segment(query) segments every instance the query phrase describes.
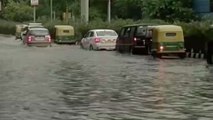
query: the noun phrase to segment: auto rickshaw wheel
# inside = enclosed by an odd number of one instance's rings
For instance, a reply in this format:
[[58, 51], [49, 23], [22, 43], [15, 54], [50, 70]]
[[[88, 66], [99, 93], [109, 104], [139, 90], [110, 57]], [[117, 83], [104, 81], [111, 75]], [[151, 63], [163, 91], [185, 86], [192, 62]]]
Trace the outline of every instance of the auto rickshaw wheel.
[[162, 54], [159, 54], [158, 52], [157, 57], [161, 59], [162, 58]]

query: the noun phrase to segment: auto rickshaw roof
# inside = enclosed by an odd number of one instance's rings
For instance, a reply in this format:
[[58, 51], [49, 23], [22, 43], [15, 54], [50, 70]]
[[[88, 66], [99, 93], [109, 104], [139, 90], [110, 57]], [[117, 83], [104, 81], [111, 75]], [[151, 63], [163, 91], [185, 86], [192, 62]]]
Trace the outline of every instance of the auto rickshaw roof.
[[139, 24], [134, 24], [126, 25], [123, 27], [127, 27], [140, 26], [153, 26], [158, 24], [152, 23], [141, 23]]
[[66, 28], [70, 29], [74, 29], [74, 27], [70, 25], [55, 25], [55, 28], [64, 29], [68, 29]]
[[175, 25], [156, 25], [158, 26], [154, 26], [153, 28], [159, 31], [183, 31], [181, 26]]

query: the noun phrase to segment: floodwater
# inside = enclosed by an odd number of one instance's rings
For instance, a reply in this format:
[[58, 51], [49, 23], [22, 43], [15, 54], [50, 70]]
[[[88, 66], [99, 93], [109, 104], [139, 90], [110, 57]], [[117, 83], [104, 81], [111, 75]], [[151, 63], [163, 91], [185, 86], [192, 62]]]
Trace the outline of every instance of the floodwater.
[[14, 40], [14, 37], [6, 37], [0, 36], [0, 120], [213, 120], [213, 68], [207, 68], [205, 60], [199, 59], [187, 58], [183, 60], [177, 59], [154, 59], [150, 56], [136, 55], [120, 54], [114, 51], [90, 51], [84, 50], [75, 45], [54, 45], [51, 47], [29, 47], [22, 45], [20, 40]]

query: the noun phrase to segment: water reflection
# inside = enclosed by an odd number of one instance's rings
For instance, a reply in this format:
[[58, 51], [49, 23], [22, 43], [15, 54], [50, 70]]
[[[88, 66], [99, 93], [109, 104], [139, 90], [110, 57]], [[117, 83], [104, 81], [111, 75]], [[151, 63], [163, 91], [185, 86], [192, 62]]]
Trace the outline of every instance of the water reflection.
[[[59, 78], [62, 79], [65, 87], [61, 92], [64, 94], [64, 100], [70, 107], [73, 110], [71, 115], [75, 115], [79, 120], [81, 116], [86, 118], [84, 119], [128, 119], [139, 120], [144, 119], [169, 120], [173, 119], [175, 120], [204, 119], [213, 118], [213, 116], [209, 115], [212, 109], [211, 101], [207, 102], [206, 100], [212, 100], [212, 84], [206, 83], [204, 82], [202, 77], [198, 78], [192, 75], [193, 71], [186, 72], [181, 67], [178, 71], [179, 66], [175, 63], [166, 61], [156, 61], [152, 63], [135, 66], [135, 64], [140, 63], [141, 60], [132, 61], [131, 60], [122, 61], [121, 65], [116, 65], [116, 67], [105, 65], [96, 65], [91, 61], [86, 65], [83, 63], [73, 63], [65, 61], [61, 70], [56, 73]], [[201, 85], [198, 83], [200, 82], [204, 83]], [[186, 65], [186, 69], [190, 67]], [[202, 70], [199, 71], [206, 73]]]

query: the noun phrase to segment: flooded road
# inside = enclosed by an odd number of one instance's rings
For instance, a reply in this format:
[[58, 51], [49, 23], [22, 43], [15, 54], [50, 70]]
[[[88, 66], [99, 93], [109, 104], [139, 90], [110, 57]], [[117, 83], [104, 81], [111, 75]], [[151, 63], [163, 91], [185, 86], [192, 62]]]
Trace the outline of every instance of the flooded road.
[[177, 59], [154, 59], [149, 56], [120, 54], [113, 51], [90, 51], [82, 50], [79, 46], [59, 45], [54, 45], [46, 48], [40, 47], [27, 47], [22, 45], [20, 41], [16, 41], [13, 37], [0, 37], [0, 120], [213, 120], [213, 68], [205, 68], [206, 63], [205, 60], [188, 58], [183, 60]]

